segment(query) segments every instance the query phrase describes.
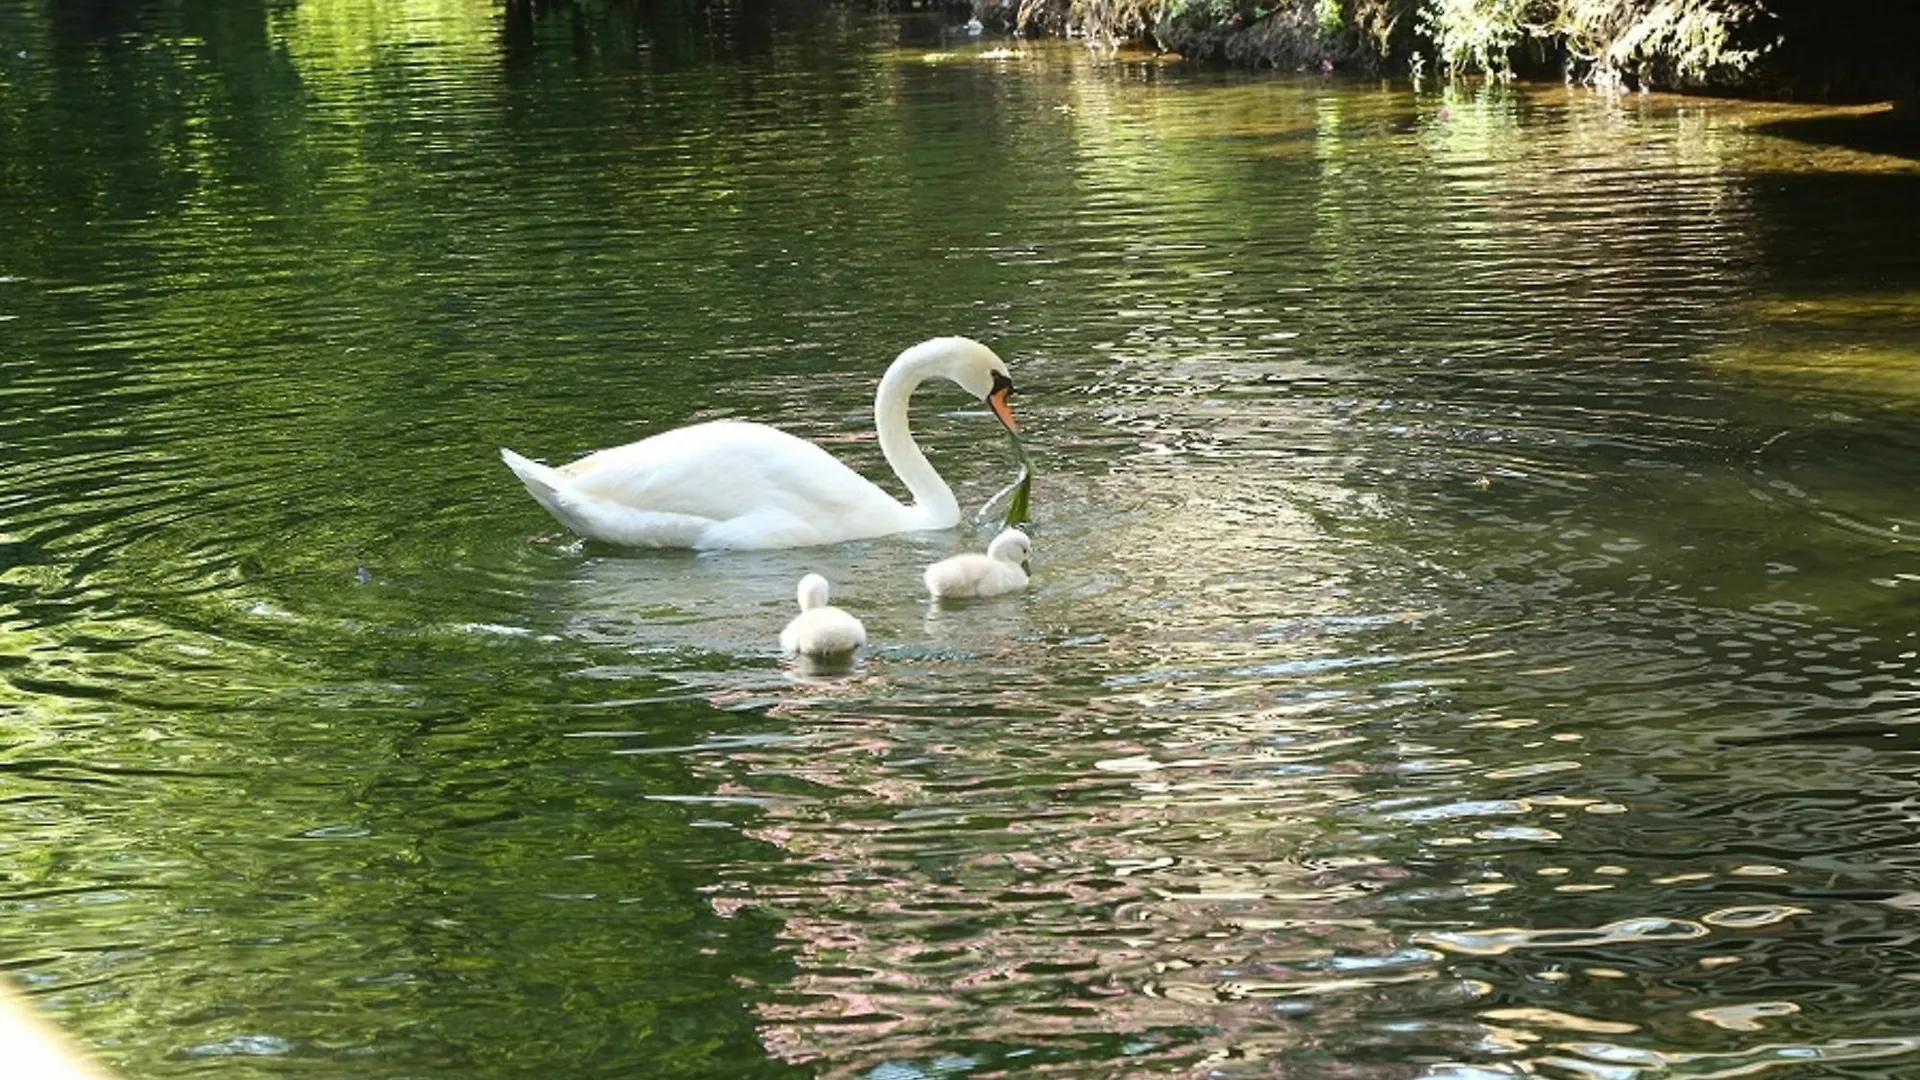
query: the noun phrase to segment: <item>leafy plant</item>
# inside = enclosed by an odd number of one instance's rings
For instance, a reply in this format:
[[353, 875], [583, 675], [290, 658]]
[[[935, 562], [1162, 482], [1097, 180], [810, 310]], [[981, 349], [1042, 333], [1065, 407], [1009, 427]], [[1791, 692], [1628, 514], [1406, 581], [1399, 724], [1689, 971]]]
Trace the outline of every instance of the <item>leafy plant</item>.
[[1339, 32], [1344, 26], [1341, 0], [1315, 0], [1315, 20], [1322, 36], [1331, 36]]
[[1527, 41], [1539, 42], [1545, 52], [1563, 52], [1571, 68], [1592, 81], [1617, 83], [1628, 77], [1700, 85], [1747, 70], [1763, 50], [1735, 45], [1741, 33], [1765, 14], [1762, 0], [1425, 0], [1420, 12], [1419, 29], [1434, 45], [1440, 64], [1451, 73], [1480, 72], [1492, 75], [1510, 74], [1515, 52]]
[[1509, 73], [1511, 54], [1523, 38], [1530, 0], [1429, 0], [1420, 12], [1419, 29], [1435, 44], [1440, 65], [1451, 74], [1477, 71], [1493, 75]]

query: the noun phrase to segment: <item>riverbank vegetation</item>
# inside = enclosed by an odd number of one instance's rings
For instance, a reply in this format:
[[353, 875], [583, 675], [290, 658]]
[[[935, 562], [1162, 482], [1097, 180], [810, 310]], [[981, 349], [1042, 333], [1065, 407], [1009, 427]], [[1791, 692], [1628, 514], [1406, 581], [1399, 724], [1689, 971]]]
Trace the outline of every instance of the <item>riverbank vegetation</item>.
[[1553, 76], [1619, 87], [1730, 91], [1828, 99], [1920, 99], [1920, 5], [1880, 5], [1867, 0], [1265, 0], [975, 0], [975, 14], [988, 24], [1023, 33], [1066, 33], [1111, 47], [1130, 42], [1199, 59], [1291, 70], [1397, 71], [1420, 75]]

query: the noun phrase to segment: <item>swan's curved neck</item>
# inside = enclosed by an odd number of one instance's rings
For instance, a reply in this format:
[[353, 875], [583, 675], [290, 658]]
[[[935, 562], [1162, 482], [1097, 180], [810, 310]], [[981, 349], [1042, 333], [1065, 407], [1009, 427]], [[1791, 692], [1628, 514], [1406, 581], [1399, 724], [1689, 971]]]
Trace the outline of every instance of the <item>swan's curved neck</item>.
[[938, 357], [911, 350], [897, 358], [884, 374], [876, 394], [875, 415], [878, 438], [885, 459], [914, 498], [910, 509], [916, 519], [915, 528], [931, 529], [950, 528], [958, 523], [960, 515], [957, 499], [917, 445], [910, 431], [908, 405], [912, 393], [925, 380], [941, 373]]

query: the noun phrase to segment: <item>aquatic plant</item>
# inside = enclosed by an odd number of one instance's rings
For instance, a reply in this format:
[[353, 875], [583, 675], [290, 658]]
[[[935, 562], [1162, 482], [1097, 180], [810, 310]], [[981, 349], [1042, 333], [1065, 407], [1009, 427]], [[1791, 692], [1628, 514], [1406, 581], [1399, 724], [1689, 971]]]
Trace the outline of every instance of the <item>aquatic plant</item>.
[[1134, 40], [1196, 57], [1269, 67], [1425, 68], [1429, 61], [1446, 74], [1507, 77], [1522, 69], [1537, 74], [1555, 71], [1598, 84], [1698, 87], [1726, 84], [1744, 78], [1774, 42], [1778, 28], [1765, 0], [1021, 0], [1009, 16], [1010, 0], [976, 0], [976, 11], [1027, 33], [1064, 33], [1109, 47]]
[[1426, 0], [1420, 11], [1420, 32], [1430, 41], [1441, 67], [1452, 73], [1512, 74], [1517, 54], [1531, 44], [1537, 60], [1559, 59], [1569, 76], [1616, 86], [1626, 81], [1681, 86], [1701, 86], [1730, 81], [1747, 71], [1766, 48], [1765, 44], [1740, 45], [1743, 38], [1755, 38], [1768, 15], [1760, 0]]
[[1419, 11], [1419, 27], [1423, 36], [1432, 42], [1442, 69], [1451, 73], [1471, 71], [1499, 74], [1510, 72], [1509, 57], [1524, 38], [1523, 24], [1529, 6], [1527, 0], [1429, 0]]

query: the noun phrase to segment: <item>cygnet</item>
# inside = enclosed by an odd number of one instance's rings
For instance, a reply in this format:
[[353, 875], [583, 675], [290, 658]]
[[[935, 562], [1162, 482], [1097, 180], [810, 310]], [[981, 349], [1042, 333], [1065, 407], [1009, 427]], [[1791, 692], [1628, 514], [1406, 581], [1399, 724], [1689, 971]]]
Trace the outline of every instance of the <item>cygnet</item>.
[[931, 565], [924, 572], [923, 578], [930, 595], [936, 599], [947, 598], [989, 597], [1025, 589], [1029, 580], [1027, 565], [1031, 550], [1031, 541], [1025, 533], [1017, 529], [1009, 528], [999, 534], [990, 544], [985, 555], [970, 553], [954, 556]]
[[788, 623], [780, 635], [780, 645], [785, 652], [809, 656], [841, 656], [849, 654], [866, 643], [866, 632], [860, 621], [848, 612], [828, 604], [829, 586], [825, 578], [817, 574], [807, 574], [799, 582], [797, 592], [800, 614]]

